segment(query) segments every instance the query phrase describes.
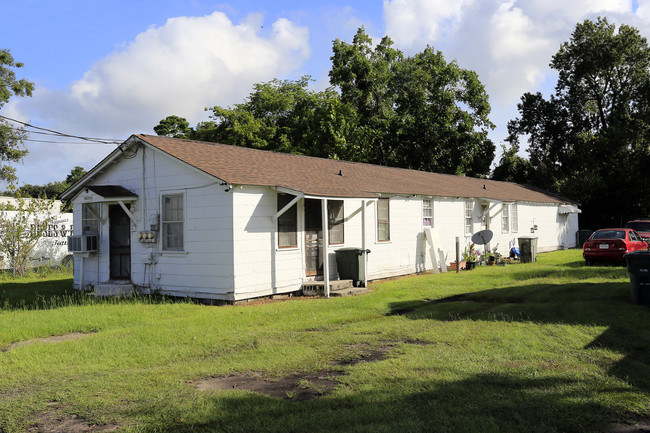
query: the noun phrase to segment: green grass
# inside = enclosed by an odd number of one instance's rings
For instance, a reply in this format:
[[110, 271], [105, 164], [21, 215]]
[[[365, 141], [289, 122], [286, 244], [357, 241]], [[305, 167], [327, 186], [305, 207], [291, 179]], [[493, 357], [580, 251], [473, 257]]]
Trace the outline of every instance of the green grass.
[[[92, 425], [110, 424], [129, 432], [221, 431], [230, 432], [270, 431], [421, 432], [603, 432], [611, 422], [632, 422], [650, 417], [650, 309], [631, 303], [629, 279], [625, 267], [583, 267], [579, 250], [540, 254], [538, 263], [483, 268], [468, 272], [415, 276], [375, 283], [371, 294], [351, 298], [303, 299], [239, 306], [218, 307], [148, 298], [124, 300], [98, 300], [70, 291], [70, 277], [0, 281], [0, 433], [22, 432], [47, 419], [64, 419], [73, 415]], [[270, 379], [324, 371], [338, 371], [338, 386], [331, 392], [310, 400], [279, 399], [242, 390], [197, 390], [191, 382], [218, 376], [256, 373]], [[386, 356], [369, 362], [349, 363], [371, 350], [383, 350]], [[73, 333], [88, 333], [86, 337], [52, 342], [37, 339]]]

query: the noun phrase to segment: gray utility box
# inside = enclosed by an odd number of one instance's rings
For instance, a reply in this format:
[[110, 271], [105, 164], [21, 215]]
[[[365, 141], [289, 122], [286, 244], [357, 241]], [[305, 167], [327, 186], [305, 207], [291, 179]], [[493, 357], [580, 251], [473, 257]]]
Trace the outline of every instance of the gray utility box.
[[650, 304], [650, 251], [635, 251], [625, 255], [631, 284], [632, 295], [632, 299], [635, 304]]
[[525, 237], [519, 237], [518, 240], [520, 252], [520, 258], [522, 263], [533, 263], [537, 261], [537, 247], [538, 237], [527, 236]]
[[357, 248], [343, 248], [335, 251], [338, 274], [340, 280], [352, 280], [355, 287], [360, 287], [364, 280], [365, 272], [365, 264], [366, 254], [370, 253], [370, 250], [365, 250]]

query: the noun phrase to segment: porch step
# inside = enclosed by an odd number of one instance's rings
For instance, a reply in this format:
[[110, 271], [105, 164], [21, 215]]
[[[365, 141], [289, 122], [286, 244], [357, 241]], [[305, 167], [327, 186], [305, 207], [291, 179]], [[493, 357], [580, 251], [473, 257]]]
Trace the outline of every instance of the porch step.
[[366, 287], [348, 287], [350, 288], [345, 288], [333, 290], [330, 291], [330, 296], [334, 297], [345, 296], [354, 296], [363, 294], [369, 291]]
[[[330, 281], [329, 288], [330, 286], [330, 296], [347, 296], [365, 293], [366, 289], [362, 287], [353, 287], [353, 283], [352, 280], [336, 280], [334, 281]], [[302, 284], [302, 293], [306, 296], [324, 296], [324, 281], [312, 281], [310, 282], [306, 282]]]
[[104, 284], [98, 284], [94, 286], [94, 296], [103, 297], [127, 297], [133, 295], [134, 291], [134, 286], [129, 283], [108, 283]]

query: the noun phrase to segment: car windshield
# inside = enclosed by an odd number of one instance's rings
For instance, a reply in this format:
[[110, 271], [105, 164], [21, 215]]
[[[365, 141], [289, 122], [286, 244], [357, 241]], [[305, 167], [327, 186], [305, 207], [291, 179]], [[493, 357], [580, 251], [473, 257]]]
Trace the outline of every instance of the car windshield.
[[625, 239], [625, 231], [621, 230], [601, 230], [594, 232], [593, 236], [592, 234], [592, 239]]
[[631, 228], [638, 232], [638, 231], [645, 232], [650, 232], [650, 221], [631, 221], [633, 222], [628, 222], [626, 225], [627, 228]]

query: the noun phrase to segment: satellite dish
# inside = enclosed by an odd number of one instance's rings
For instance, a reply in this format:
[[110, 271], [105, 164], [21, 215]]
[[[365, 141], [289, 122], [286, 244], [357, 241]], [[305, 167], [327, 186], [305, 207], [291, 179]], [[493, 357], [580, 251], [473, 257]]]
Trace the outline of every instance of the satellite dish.
[[482, 230], [472, 235], [472, 239], [471, 237], [472, 242], [478, 245], [484, 245], [488, 243], [493, 237], [493, 232], [490, 230]]

